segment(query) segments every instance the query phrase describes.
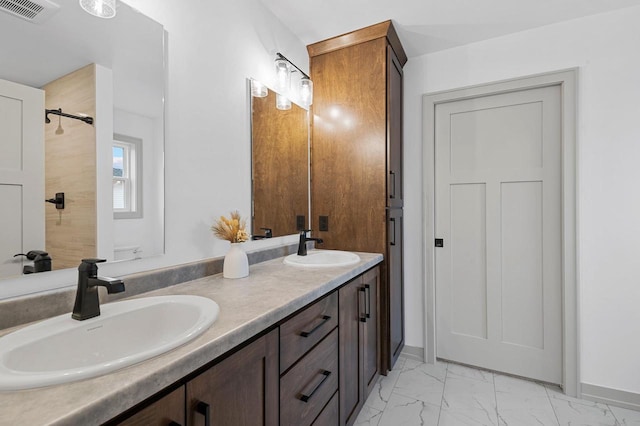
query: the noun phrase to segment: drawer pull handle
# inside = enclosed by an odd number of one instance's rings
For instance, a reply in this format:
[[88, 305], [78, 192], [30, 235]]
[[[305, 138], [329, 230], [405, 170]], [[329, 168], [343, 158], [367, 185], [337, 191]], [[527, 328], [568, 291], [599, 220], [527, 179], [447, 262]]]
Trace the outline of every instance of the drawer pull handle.
[[300, 401], [301, 399], [304, 403], [308, 402], [311, 398], [322, 385], [328, 378], [331, 374], [331, 372], [326, 370], [324, 370], [320, 373], [324, 376], [323, 377], [320, 382], [316, 385], [309, 395], [303, 394], [300, 397]]
[[183, 426], [179, 423], [174, 421], [172, 421], [167, 425], [170, 426]]
[[360, 317], [360, 322], [366, 323], [369, 316], [366, 312], [366, 288], [364, 287], [359, 287], [359, 292], [363, 294], [365, 307], [365, 311], [364, 314], [361, 314], [361, 309], [360, 302], [361, 304], [361, 299], [362, 298], [358, 297], [358, 314]]
[[391, 199], [395, 199], [396, 195], [396, 176], [394, 171], [389, 171], [389, 173], [392, 179], [390, 186], [391, 186], [391, 189], [389, 197]]
[[320, 323], [319, 323], [311, 330], [307, 332], [308, 331], [303, 331], [299, 334], [303, 337], [308, 337], [315, 332], [321, 327], [330, 319], [331, 319], [331, 316], [325, 315], [323, 315]]
[[204, 402], [200, 401], [196, 404], [196, 412], [204, 416], [204, 420], [205, 426], [209, 426], [211, 425], [210, 416], [210, 405]]
[[370, 285], [366, 284], [365, 287], [365, 296], [366, 294], [365, 303], [365, 315], [368, 320], [371, 316], [371, 292]]

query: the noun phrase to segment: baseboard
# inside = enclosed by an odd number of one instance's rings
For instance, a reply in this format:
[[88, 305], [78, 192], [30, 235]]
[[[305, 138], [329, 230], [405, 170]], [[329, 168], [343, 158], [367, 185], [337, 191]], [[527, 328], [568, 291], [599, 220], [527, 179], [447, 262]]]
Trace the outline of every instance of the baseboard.
[[401, 353], [401, 355], [402, 355], [408, 358], [413, 359], [417, 361], [424, 362], [424, 349], [420, 347], [416, 347], [405, 345], [404, 346]]
[[640, 410], [640, 394], [615, 389], [607, 388], [591, 384], [581, 383], [581, 395], [583, 399], [612, 405], [633, 410]]

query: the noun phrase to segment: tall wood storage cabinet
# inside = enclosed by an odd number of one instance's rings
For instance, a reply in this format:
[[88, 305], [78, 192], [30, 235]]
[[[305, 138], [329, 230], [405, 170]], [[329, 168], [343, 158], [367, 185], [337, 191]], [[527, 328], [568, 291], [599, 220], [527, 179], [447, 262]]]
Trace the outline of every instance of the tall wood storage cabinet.
[[325, 240], [321, 248], [383, 253], [386, 257], [382, 267], [380, 300], [381, 354], [381, 374], [392, 368], [404, 345], [404, 317], [402, 259], [403, 206], [402, 159], [402, 68], [407, 58], [391, 20], [307, 46], [310, 58], [310, 72], [314, 87], [311, 157], [312, 226], [315, 235]]

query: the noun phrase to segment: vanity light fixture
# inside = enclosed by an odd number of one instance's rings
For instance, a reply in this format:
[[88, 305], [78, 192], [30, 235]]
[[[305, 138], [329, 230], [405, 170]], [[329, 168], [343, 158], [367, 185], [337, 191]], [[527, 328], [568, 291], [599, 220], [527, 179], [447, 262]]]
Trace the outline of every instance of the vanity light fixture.
[[[285, 95], [289, 93], [291, 81], [291, 74], [297, 71], [302, 75], [298, 85], [298, 89], [300, 100], [304, 107], [308, 107], [312, 104], [313, 98], [313, 83], [308, 75], [292, 62], [288, 59], [278, 52], [275, 62], [276, 66], [276, 91]], [[278, 100], [276, 101], [278, 109], [283, 109], [278, 106], [279, 104]], [[284, 98], [286, 96], [280, 96]]]
[[102, 18], [111, 18], [115, 17], [116, 13], [116, 0], [79, 0], [79, 3], [83, 10], [94, 16]]

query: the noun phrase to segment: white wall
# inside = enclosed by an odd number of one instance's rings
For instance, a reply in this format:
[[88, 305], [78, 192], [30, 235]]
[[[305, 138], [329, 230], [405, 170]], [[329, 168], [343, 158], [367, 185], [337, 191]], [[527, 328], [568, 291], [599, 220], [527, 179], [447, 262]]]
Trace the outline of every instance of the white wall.
[[142, 217], [130, 219], [114, 219], [111, 233], [113, 234], [113, 248], [132, 246], [139, 246], [142, 251], [141, 255], [145, 257], [164, 253], [164, 239], [163, 228], [164, 208], [159, 199], [164, 187], [164, 179], [161, 159], [158, 152], [162, 152], [163, 142], [163, 136], [158, 124], [160, 120], [115, 108], [113, 124], [114, 133], [137, 138], [142, 140], [142, 180], [143, 184], [142, 205]]
[[[579, 325], [581, 382], [640, 394], [640, 308], [640, 249], [640, 199], [637, 185], [640, 180], [640, 45], [640, 6], [610, 13], [584, 18], [410, 59], [405, 68], [405, 211], [406, 229], [421, 230], [422, 153], [421, 102], [422, 94], [575, 67], [579, 67], [578, 106], [578, 193]], [[407, 318], [406, 344], [423, 347], [423, 293], [421, 234], [417, 231], [405, 235], [407, 257], [405, 265]]]
[[246, 77], [254, 77], [270, 83], [273, 76], [275, 52], [280, 51], [302, 67], [307, 67], [308, 58], [304, 44], [298, 39], [256, 0], [244, 0], [229, 2], [192, 1], [186, 2], [158, 2], [154, 0], [134, 0], [127, 2], [163, 24], [168, 33], [168, 80], [165, 160], [166, 192], [166, 244], [168, 257], [177, 261], [192, 260], [225, 254], [228, 244], [214, 238], [209, 229], [214, 218], [238, 208], [243, 216], [250, 216], [250, 140]]

